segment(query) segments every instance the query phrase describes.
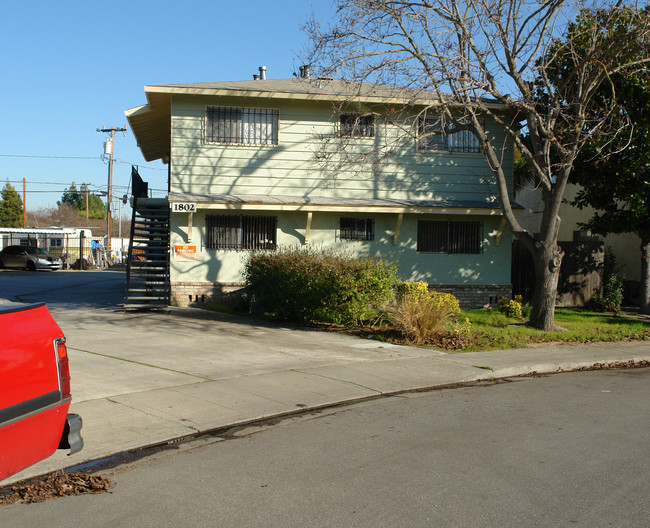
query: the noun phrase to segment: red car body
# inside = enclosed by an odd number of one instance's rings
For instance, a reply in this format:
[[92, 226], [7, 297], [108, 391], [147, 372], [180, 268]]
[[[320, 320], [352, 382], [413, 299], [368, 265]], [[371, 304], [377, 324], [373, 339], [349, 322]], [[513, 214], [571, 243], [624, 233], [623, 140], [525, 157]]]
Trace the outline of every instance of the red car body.
[[83, 445], [80, 433], [82, 420], [76, 415], [68, 414], [71, 398], [67, 350], [64, 335], [44, 304], [11, 306], [0, 309], [0, 418], [0, 481], [53, 454], [57, 448], [70, 448], [70, 453], [79, 451]]

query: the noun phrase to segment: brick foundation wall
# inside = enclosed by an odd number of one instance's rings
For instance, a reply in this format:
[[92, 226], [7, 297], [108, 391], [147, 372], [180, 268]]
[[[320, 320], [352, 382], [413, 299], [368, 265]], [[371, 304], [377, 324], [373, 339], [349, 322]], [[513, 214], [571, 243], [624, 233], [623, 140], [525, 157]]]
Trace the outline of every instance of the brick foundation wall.
[[197, 306], [207, 302], [230, 304], [233, 302], [232, 294], [242, 288], [243, 283], [223, 283], [201, 282], [171, 282], [171, 305], [180, 307]]
[[[180, 307], [197, 306], [209, 302], [234, 306], [241, 303], [241, 297], [234, 293], [242, 288], [243, 283], [182, 282], [171, 282], [171, 305]], [[481, 308], [490, 305], [496, 305], [500, 297], [512, 298], [512, 285], [469, 285], [465, 284], [447, 285], [429, 284], [429, 289], [454, 294], [458, 299], [462, 309]]]
[[447, 285], [429, 284], [429, 289], [452, 294], [458, 298], [461, 309], [465, 309], [482, 308], [491, 305], [496, 305], [500, 297], [511, 298], [512, 292], [512, 285], [469, 285], [465, 284], [455, 285]]

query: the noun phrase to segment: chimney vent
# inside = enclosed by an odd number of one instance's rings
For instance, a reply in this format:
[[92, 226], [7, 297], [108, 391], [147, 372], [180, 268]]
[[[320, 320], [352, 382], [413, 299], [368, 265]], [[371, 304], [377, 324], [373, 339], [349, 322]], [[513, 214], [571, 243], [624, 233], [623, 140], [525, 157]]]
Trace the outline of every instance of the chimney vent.
[[266, 78], [266, 66], [260, 66], [259, 69], [260, 74], [259, 76], [260, 80], [265, 80]]
[[253, 80], [257, 80], [256, 81], [260, 79], [260, 78], [259, 74], [254, 74], [253, 76]]
[[300, 66], [300, 77], [303, 78], [310, 78], [310, 65], [302, 65], [304, 66]]

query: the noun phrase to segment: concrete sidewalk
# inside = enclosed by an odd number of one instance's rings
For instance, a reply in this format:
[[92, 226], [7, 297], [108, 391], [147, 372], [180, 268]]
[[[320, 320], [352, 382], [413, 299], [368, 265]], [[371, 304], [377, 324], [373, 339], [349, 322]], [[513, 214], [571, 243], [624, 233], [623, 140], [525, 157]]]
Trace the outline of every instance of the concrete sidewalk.
[[72, 371], [73, 399], [71, 410], [83, 416], [85, 448], [69, 458], [63, 451], [5, 481], [1, 485], [141, 447], [154, 445], [212, 430], [326, 406], [408, 391], [531, 373], [549, 373], [607, 363], [650, 360], [650, 343], [645, 342], [552, 346], [527, 349], [451, 354], [431, 350], [385, 344], [374, 340], [284, 326], [197, 310], [175, 310], [168, 314], [125, 314], [109, 309], [87, 313], [65, 307], [49, 307], [67, 336]]

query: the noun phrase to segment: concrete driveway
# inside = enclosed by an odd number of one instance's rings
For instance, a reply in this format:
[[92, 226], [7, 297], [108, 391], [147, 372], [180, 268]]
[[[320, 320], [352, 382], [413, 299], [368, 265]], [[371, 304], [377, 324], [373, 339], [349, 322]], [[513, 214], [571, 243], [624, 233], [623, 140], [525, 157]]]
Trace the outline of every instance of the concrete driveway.
[[[420, 357], [424, 354], [435, 356], [443, 353], [384, 344], [375, 341], [268, 322], [240, 316], [221, 314], [193, 308], [173, 309], [169, 312], [123, 312], [120, 307], [123, 300], [125, 273], [106, 271], [63, 271], [34, 273], [2, 270], [0, 274], [0, 302], [45, 302], [65, 334], [71, 351], [91, 354], [94, 362], [99, 354], [105, 356], [107, 370], [112, 363], [122, 373], [112, 382], [104, 376], [106, 370], [102, 369], [102, 393], [108, 394], [120, 390], [115, 384], [128, 383], [124, 371], [126, 362], [156, 367], [159, 376], [193, 376], [200, 379], [215, 379], [302, 367], [309, 367], [394, 357]], [[75, 402], [96, 395], [98, 388], [94, 383], [87, 387], [85, 379], [73, 378]], [[155, 383], [155, 378], [137, 376], [137, 384], [145, 390]], [[83, 355], [73, 354], [73, 365], [85, 360]], [[118, 364], [109, 360], [122, 360]]]

